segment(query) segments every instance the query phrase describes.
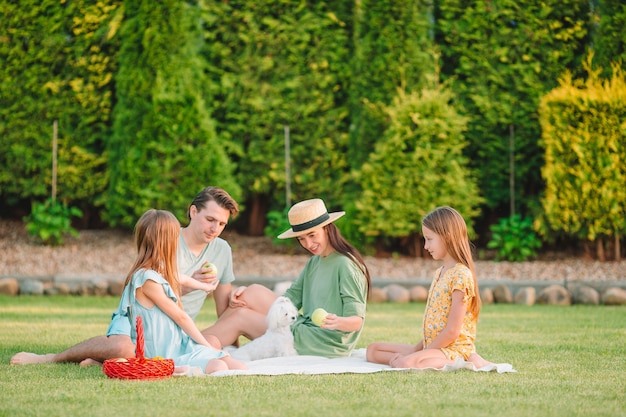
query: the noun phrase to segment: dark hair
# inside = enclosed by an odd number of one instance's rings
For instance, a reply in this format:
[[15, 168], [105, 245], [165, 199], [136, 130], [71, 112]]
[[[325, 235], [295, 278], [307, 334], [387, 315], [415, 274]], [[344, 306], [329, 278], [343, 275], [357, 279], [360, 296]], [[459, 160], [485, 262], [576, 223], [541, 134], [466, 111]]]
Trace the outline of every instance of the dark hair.
[[[210, 186], [205, 188], [195, 197], [190, 206], [195, 206], [200, 211], [205, 208], [207, 203], [211, 201], [215, 201], [222, 208], [229, 210], [231, 218], [235, 216], [239, 213], [239, 207], [236, 201], [224, 190], [218, 187]], [[188, 210], [187, 215], [188, 219], [191, 219], [189, 209]]]
[[333, 222], [323, 227], [326, 229], [330, 245], [339, 253], [347, 257], [353, 261], [365, 275], [367, 282], [367, 295], [369, 299], [371, 284], [371, 277], [368, 269], [360, 252], [347, 241], [341, 234], [338, 228]]

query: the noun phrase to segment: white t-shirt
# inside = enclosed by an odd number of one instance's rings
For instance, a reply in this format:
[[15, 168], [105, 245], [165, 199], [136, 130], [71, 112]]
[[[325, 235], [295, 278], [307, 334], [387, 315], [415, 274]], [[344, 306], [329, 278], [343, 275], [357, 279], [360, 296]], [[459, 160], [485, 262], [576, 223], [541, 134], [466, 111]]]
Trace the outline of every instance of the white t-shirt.
[[[218, 237], [212, 240], [204, 249], [199, 256], [195, 256], [189, 249], [184, 240], [181, 228], [177, 257], [178, 269], [180, 273], [190, 276], [196, 271], [202, 267], [205, 262], [212, 262], [216, 267], [218, 272], [217, 276], [221, 284], [227, 284], [233, 282], [235, 279], [233, 271], [232, 252], [230, 245], [224, 240]], [[199, 290], [195, 290], [180, 297], [185, 310], [194, 320], [199, 313], [207, 296], [206, 292]]]

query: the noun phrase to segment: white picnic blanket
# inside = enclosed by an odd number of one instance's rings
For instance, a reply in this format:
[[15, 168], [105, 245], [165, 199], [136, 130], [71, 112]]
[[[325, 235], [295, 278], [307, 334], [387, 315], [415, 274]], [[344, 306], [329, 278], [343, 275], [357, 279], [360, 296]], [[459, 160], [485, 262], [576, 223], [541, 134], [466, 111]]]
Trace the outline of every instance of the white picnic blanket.
[[[216, 372], [210, 375], [205, 375], [199, 367], [177, 367], [174, 376], [223, 376], [246, 375], [275, 375], [298, 374], [308, 375], [315, 374], [367, 373], [386, 371], [419, 371], [415, 369], [392, 368], [388, 366], [367, 362], [365, 358], [365, 348], [354, 350], [351, 356], [331, 359], [317, 356], [295, 356], [271, 358], [247, 362], [249, 370], [230, 370]], [[486, 372], [496, 371], [498, 373], [516, 372], [512, 365], [507, 363], [493, 364], [480, 368], [476, 368], [473, 363], [458, 359], [454, 364], [448, 365], [441, 369], [430, 368], [421, 370], [431, 370], [447, 372], [465, 369], [473, 371]]]

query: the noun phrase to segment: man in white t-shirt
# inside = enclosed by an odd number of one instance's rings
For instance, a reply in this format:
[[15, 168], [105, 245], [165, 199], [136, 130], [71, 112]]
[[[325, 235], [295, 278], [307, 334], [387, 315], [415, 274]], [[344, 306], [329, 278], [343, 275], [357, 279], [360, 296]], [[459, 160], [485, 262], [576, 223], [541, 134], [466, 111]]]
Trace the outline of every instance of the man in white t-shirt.
[[[206, 187], [193, 200], [188, 210], [189, 225], [181, 229], [177, 260], [180, 273], [214, 285], [213, 294], [218, 318], [228, 306], [234, 278], [231, 248], [227, 242], [219, 237], [231, 217], [237, 216], [239, 210], [238, 203], [224, 190], [217, 187]], [[11, 364], [16, 365], [51, 362], [72, 362], [88, 365], [100, 363], [109, 358], [135, 357], [135, 347], [130, 338], [130, 322], [124, 312], [116, 311], [113, 316], [106, 336], [99, 336], [86, 340], [59, 353], [41, 355], [22, 351], [12, 357]], [[209, 292], [198, 290], [191, 291], [183, 287], [182, 303], [184, 308], [193, 319], [198, 315]], [[217, 274], [208, 272], [204, 266], [208, 261], [216, 266]]]
[[[179, 245], [177, 255], [177, 261], [180, 273], [201, 281], [206, 280], [211, 281], [216, 279], [216, 287], [213, 293], [216, 305], [216, 312], [219, 317], [228, 305], [234, 278], [231, 248], [227, 242], [219, 237], [230, 218], [236, 216], [239, 211], [237, 203], [222, 189], [215, 187], [207, 187], [192, 202], [188, 211], [189, 225], [181, 229]], [[185, 310], [194, 320], [198, 314], [207, 296], [206, 292], [199, 290], [189, 292], [183, 287], [182, 302]], [[203, 265], [208, 262], [213, 263], [218, 271], [217, 275], [204, 273]]]

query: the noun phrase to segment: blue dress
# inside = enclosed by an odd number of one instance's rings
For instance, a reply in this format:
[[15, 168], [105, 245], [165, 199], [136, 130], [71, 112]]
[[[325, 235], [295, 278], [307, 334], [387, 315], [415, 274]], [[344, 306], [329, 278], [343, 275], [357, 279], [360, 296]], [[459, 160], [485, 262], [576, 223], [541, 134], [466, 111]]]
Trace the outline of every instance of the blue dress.
[[[153, 270], [146, 270], [142, 269], [135, 272], [132, 279], [131, 286], [132, 292], [125, 288], [125, 294], [130, 294], [129, 298], [130, 310], [133, 323], [137, 322], [136, 317], [141, 315], [143, 324], [145, 345], [144, 346], [144, 356], [148, 358], [158, 356], [173, 359], [176, 366], [187, 365], [200, 368], [204, 371], [209, 360], [229, 356], [224, 351], [198, 344], [185, 333], [182, 328], [156, 305], [151, 308], [144, 307], [135, 299], [135, 291], [144, 285], [148, 279], [162, 285], [167, 296], [175, 302], [177, 301], [176, 295], [170, 285], [160, 274]], [[136, 326], [132, 324], [131, 329], [131, 336], [133, 343], [137, 341]]]

